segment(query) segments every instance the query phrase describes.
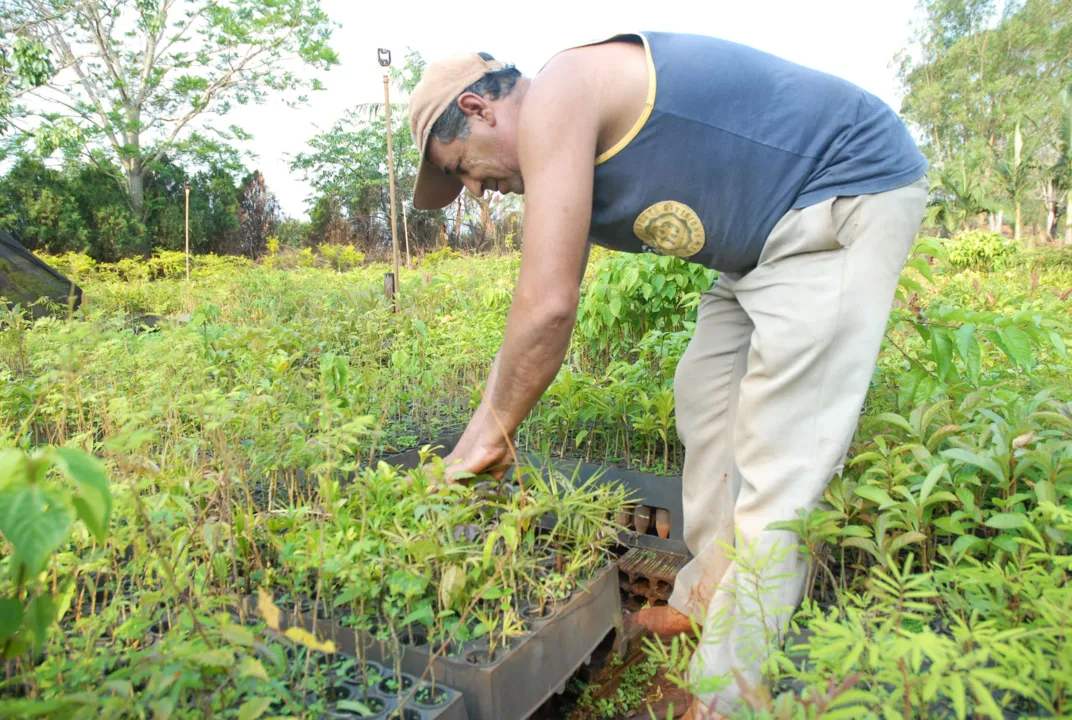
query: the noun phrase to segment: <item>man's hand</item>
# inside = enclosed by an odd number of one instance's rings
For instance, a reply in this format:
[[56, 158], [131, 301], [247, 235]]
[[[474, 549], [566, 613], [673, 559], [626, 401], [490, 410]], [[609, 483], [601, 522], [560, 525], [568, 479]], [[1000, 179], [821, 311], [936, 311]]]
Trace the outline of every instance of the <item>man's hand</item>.
[[484, 397], [458, 445], [448, 458], [448, 479], [464, 472], [488, 472], [501, 478], [513, 457], [509, 440], [553, 380], [565, 356], [577, 312], [580, 284], [588, 256], [588, 233], [591, 215], [594, 165], [600, 122], [587, 75], [578, 73], [566, 61], [552, 61], [530, 87], [520, 113], [518, 135], [518, 154], [525, 185], [525, 225], [519, 276], [501, 347], [490, 374]]
[[446, 481], [449, 483], [458, 482], [458, 476], [467, 477], [466, 473], [478, 474], [482, 473], [489, 474], [497, 480], [501, 480], [513, 462], [513, 447], [500, 435], [499, 439], [481, 440], [468, 444], [464, 448], [461, 443], [443, 460], [446, 467]]

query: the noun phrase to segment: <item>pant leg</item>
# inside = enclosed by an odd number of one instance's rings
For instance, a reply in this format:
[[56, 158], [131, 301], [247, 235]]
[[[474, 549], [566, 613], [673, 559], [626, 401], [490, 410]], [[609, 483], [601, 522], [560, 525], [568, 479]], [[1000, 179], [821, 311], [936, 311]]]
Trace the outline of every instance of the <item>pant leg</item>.
[[814, 508], [851, 441], [884, 334], [897, 282], [926, 207], [926, 181], [878, 195], [834, 199], [787, 215], [772, 232], [757, 268], [729, 287], [754, 324], [733, 432], [736, 461], [742, 481], [734, 512], [735, 545], [707, 609], [700, 645], [690, 667], [690, 678], [700, 682], [702, 700], [729, 714], [740, 692], [732, 679], [722, 690], [700, 678], [728, 678], [735, 667], [750, 684], [761, 682], [761, 666], [768, 647], [779, 640], [803, 594], [807, 568], [792, 532], [765, 530], [770, 523], [796, 518], [798, 510]]
[[753, 324], [726, 286], [732, 276], [725, 275], [700, 299], [694, 336], [677, 366], [674, 385], [677, 429], [686, 450], [683, 473], [683, 533], [685, 542], [694, 557], [678, 574], [668, 605], [701, 622], [712, 593], [725, 569], [719, 542], [733, 542], [733, 509], [742, 479], [736, 467], [732, 439], [740, 382], [744, 376]]

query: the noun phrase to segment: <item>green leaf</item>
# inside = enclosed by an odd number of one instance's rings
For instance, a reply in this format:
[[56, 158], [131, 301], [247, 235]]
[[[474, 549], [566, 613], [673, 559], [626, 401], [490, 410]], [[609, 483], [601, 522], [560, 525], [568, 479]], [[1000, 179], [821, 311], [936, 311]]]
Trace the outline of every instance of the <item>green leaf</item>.
[[27, 608], [25, 621], [27, 629], [33, 634], [35, 647], [41, 647], [46, 641], [49, 627], [53, 624], [56, 618], [56, 606], [50, 594], [40, 594], [33, 599]]
[[888, 550], [892, 553], [897, 552], [907, 545], [926, 541], [926, 535], [917, 531], [909, 531], [902, 534], [893, 539]]
[[220, 632], [222, 637], [232, 643], [246, 647], [252, 647], [255, 642], [255, 638], [253, 634], [249, 629], [239, 625], [230, 624], [223, 627]]
[[82, 451], [74, 448], [62, 447], [53, 449], [51, 454], [55, 463], [76, 484], [77, 492], [71, 500], [79, 517], [98, 541], [103, 542], [106, 536], [112, 503], [107, 476], [103, 466], [97, 459]]
[[365, 704], [359, 701], [353, 700], [342, 700], [336, 703], [336, 708], [342, 710], [358, 714], [362, 716], [370, 716], [374, 715], [371, 709]]
[[994, 479], [1003, 484], [1006, 482], [1005, 474], [1000, 465], [993, 459], [960, 448], [946, 449], [940, 453], [943, 457], [959, 461], [966, 464], [973, 465], [990, 474]]
[[1018, 552], [1018, 546], [1015, 537], [1006, 534], [1002, 534], [990, 540], [991, 544], [1007, 553], [1014, 555]]
[[953, 342], [948, 329], [942, 328], [936, 328], [931, 335], [931, 344], [937, 366], [937, 374], [939, 379], [944, 381], [947, 377], [952, 366], [953, 352]]
[[14, 548], [12, 571], [21, 563], [25, 577], [35, 576], [43, 569], [47, 560], [66, 536], [71, 524], [71, 518], [66, 508], [50, 506], [42, 489], [36, 485], [29, 485], [0, 494], [0, 530]]
[[888, 493], [880, 488], [873, 486], [859, 486], [854, 490], [854, 494], [878, 504], [880, 509], [896, 504], [888, 494]]
[[262, 716], [272, 704], [272, 698], [258, 697], [250, 699], [243, 703], [239, 710], [238, 716], [238, 720], [256, 720]]
[[981, 369], [981, 348], [975, 336], [975, 325], [968, 324], [960, 327], [954, 333], [955, 344], [959, 354], [964, 361], [970, 378], [974, 384], [978, 382]]
[[235, 662], [234, 652], [228, 648], [219, 648], [212, 650], [201, 651], [191, 658], [201, 666], [208, 667], [228, 668], [234, 666]]
[[905, 410], [911, 407], [916, 391], [925, 375], [924, 371], [919, 368], [914, 367], [911, 372], [900, 377], [900, 388], [898, 391], [897, 405], [899, 409]]
[[1020, 513], [1011, 512], [1009, 513], [998, 513], [993, 515], [984, 522], [986, 526], [998, 529], [1021, 529], [1031, 524], [1025, 515]]
[[915, 436], [915, 431], [907, 420], [903, 417], [895, 413], [887, 412], [876, 416], [876, 421], [890, 424], [902, 429], [911, 436]]
[[265, 681], [269, 681], [269, 677], [262, 663], [255, 658], [247, 656], [243, 658], [239, 665], [238, 669], [240, 677], [253, 677]]
[[951, 674], [948, 680], [949, 691], [948, 694], [953, 704], [958, 720], [964, 720], [966, 717], [966, 693], [964, 683], [959, 675]]
[[994, 720], [1003, 720], [1004, 716], [996, 702], [994, 700], [989, 689], [974, 677], [969, 676], [968, 680], [975, 698], [979, 706], [976, 710], [981, 711]]
[[1050, 331], [1048, 335], [1052, 346], [1061, 358], [1067, 361], [1070, 359], [1062, 336], [1057, 331]]
[[985, 545], [985, 541], [980, 538], [973, 535], [961, 535], [953, 544], [952, 549], [955, 555], [959, 556], [964, 554], [977, 545]]
[[31, 481], [30, 472], [31, 468], [30, 459], [25, 453], [19, 450], [0, 451], [0, 490], [5, 490], [14, 485], [27, 483]]
[[20, 630], [23, 614], [23, 605], [13, 598], [0, 598], [0, 645], [4, 644], [7, 640], [15, 635]]
[[1015, 363], [1026, 369], [1030, 368], [1032, 360], [1030, 337], [1023, 331], [1015, 326], [1011, 326], [998, 331], [1008, 355]]
[[920, 504], [924, 504], [940, 478], [947, 474], [948, 466], [945, 462], [931, 469], [924, 481], [920, 490]]

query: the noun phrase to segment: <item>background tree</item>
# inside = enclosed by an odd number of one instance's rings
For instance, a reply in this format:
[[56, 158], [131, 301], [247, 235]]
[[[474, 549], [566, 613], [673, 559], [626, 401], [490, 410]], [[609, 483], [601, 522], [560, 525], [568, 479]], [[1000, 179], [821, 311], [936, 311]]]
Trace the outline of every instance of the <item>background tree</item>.
[[254, 171], [242, 181], [238, 199], [238, 212], [240, 247], [240, 252], [254, 260], [265, 254], [268, 236], [273, 235], [280, 218], [279, 204], [275, 196], [268, 190], [262, 173]]
[[[936, 193], [935, 204], [943, 206], [933, 213], [936, 220], [950, 221], [955, 211], [963, 222], [972, 222], [976, 208], [990, 212], [991, 229], [1000, 230], [1004, 200], [1011, 215], [1021, 215], [1014, 231], [1020, 237], [1025, 225], [1037, 224], [1046, 209], [1045, 233], [1049, 234], [1059, 211], [1058, 183], [1061, 110], [1054, 100], [1072, 72], [1072, 0], [920, 0], [921, 20], [913, 36], [913, 46], [899, 54], [899, 74], [904, 96], [902, 111], [907, 123], [918, 131], [921, 145], [947, 193]], [[970, 178], [960, 171], [969, 167]]]
[[153, 165], [165, 159], [216, 152], [213, 141], [247, 137], [240, 128], [219, 129], [202, 122], [205, 115], [224, 116], [236, 103], [259, 102], [270, 93], [320, 88], [320, 83], [290, 70], [295, 60], [314, 70], [325, 70], [338, 61], [328, 42], [332, 26], [317, 0], [98, 0], [7, 0], [0, 12], [0, 34], [45, 45], [59, 71], [44, 85], [27, 93], [36, 98], [37, 118], [48, 129], [75, 127], [82, 134], [68, 145], [88, 148], [101, 141], [109, 148], [123, 175], [133, 209], [139, 214], [145, 213], [145, 183]]

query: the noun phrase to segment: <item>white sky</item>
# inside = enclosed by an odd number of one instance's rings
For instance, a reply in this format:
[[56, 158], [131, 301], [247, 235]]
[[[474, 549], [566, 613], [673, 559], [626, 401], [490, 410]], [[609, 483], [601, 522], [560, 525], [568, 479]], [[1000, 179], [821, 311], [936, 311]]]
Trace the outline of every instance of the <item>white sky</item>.
[[310, 136], [328, 127], [354, 104], [383, 101], [382, 73], [376, 61], [377, 47], [391, 48], [395, 63], [403, 62], [407, 47], [420, 51], [427, 61], [458, 52], [485, 51], [531, 75], [556, 51], [577, 43], [632, 30], [680, 31], [711, 35], [740, 42], [852, 81], [898, 109], [900, 103], [893, 57], [908, 41], [911, 21], [917, 17], [914, 0], [664, 0], [597, 2], [582, 0], [544, 0], [538, 3], [467, 3], [457, 0], [368, 3], [351, 0], [322, 0], [325, 11], [342, 26], [335, 30], [332, 43], [339, 55], [341, 64], [322, 76], [327, 90], [312, 95], [307, 106], [290, 110], [282, 102], [235, 109], [227, 118], [255, 135], [247, 147], [258, 155], [251, 163], [260, 169], [288, 216], [305, 217], [309, 187], [289, 167], [287, 156], [303, 151]]

